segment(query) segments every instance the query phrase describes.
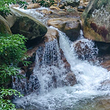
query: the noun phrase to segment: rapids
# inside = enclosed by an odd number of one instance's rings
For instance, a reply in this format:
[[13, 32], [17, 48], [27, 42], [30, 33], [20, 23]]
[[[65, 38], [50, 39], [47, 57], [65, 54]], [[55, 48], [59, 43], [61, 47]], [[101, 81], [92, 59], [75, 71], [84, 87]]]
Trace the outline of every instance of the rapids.
[[[12, 101], [15, 103], [17, 108], [22, 108], [25, 110], [100, 110], [105, 110], [104, 107], [100, 108], [96, 103], [101, 102], [98, 100], [104, 98], [106, 99], [109, 95], [110, 97], [110, 86], [108, 85], [103, 85], [101, 84], [105, 81], [110, 80], [110, 72], [100, 66], [96, 64], [92, 63], [85, 59], [79, 59], [77, 54], [75, 50], [75, 46], [78, 41], [84, 42], [82, 45], [82, 47], [88, 46], [90, 50], [88, 54], [90, 54], [89, 58], [96, 59], [95, 55], [98, 53], [98, 49], [95, 47], [93, 42], [84, 38], [83, 35], [82, 31], [81, 31], [79, 39], [77, 41], [71, 42], [65, 34], [57, 29], [53, 27], [49, 27], [56, 29], [59, 33], [59, 42], [55, 39], [52, 41], [46, 43], [44, 49], [40, 48], [37, 50], [36, 55], [36, 64], [33, 72], [34, 72], [29, 81], [31, 86], [32, 82], [35, 88], [37, 84], [37, 89], [33, 92], [21, 98], [16, 98]], [[77, 82], [78, 83], [73, 86], [67, 85], [64, 84], [67, 70], [65, 68], [63, 63], [61, 59], [60, 48], [63, 52], [66, 59], [70, 65], [71, 70], [75, 75]], [[36, 79], [36, 77], [39, 82], [35, 83], [33, 83], [35, 81], [32, 79]], [[13, 82], [13, 87], [16, 88], [14, 84]], [[23, 94], [23, 90], [19, 90], [22, 92]], [[18, 91], [20, 87], [21, 86], [19, 86]], [[15, 82], [18, 83], [20, 82]], [[39, 94], [38, 92], [39, 89]]]

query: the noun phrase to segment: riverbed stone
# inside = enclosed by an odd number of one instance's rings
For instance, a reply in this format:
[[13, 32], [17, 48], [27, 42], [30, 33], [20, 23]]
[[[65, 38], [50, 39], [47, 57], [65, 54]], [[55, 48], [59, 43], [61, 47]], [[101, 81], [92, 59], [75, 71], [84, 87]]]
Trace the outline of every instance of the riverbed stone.
[[108, 42], [106, 43], [110, 42], [110, 1], [108, 0], [91, 0], [88, 5], [88, 6], [85, 10], [82, 15], [82, 20], [84, 35], [87, 38], [95, 41], [104, 42]]
[[44, 9], [40, 11], [41, 13], [46, 14], [52, 14], [52, 11], [45, 9]]
[[7, 20], [0, 15], [0, 33], [5, 34], [11, 34], [11, 31], [8, 23]]
[[45, 41], [46, 42], [53, 41], [54, 39], [58, 39], [58, 35], [59, 37], [58, 32], [58, 31], [54, 29], [50, 28], [48, 28], [48, 30], [45, 36], [44, 35]]
[[79, 12], [83, 12], [85, 10], [85, 6], [81, 5], [77, 7], [77, 9]]
[[66, 18], [62, 17], [64, 18], [52, 18], [47, 21], [47, 25], [49, 26], [53, 26], [66, 33], [66, 34], [70, 39], [71, 40], [73, 41], [77, 39], [79, 35], [80, 29], [80, 23], [78, 19], [76, 18]]
[[71, 86], [75, 85], [77, 81], [76, 82], [76, 78], [74, 74], [75, 73], [69, 72], [71, 73], [68, 73], [65, 79], [66, 81], [66, 85], [70, 85]]
[[31, 4], [27, 5], [27, 9], [32, 9], [39, 8], [41, 6], [37, 3], [33, 3], [35, 4]]
[[56, 6], [52, 6], [54, 5], [50, 6], [50, 9], [53, 10], [60, 10], [60, 8]]

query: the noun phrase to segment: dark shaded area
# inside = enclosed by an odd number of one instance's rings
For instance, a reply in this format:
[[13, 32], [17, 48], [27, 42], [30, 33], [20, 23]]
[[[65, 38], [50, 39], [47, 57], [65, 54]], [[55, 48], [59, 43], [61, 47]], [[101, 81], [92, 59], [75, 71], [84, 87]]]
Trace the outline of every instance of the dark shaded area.
[[99, 55], [101, 55], [110, 54], [110, 43], [100, 42], [95, 41], [95, 45], [98, 47], [99, 51]]

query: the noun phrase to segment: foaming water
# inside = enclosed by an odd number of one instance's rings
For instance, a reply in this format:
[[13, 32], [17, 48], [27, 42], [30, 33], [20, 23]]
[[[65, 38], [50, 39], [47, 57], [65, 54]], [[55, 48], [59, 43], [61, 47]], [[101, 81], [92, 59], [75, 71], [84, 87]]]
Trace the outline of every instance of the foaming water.
[[[110, 72], [100, 66], [94, 64], [89, 62], [88, 59], [95, 60], [96, 57], [95, 57], [99, 50], [95, 47], [93, 42], [84, 38], [82, 30], [80, 32], [80, 36], [78, 40], [73, 42], [70, 41], [66, 35], [66, 34], [53, 27], [49, 27], [56, 29], [59, 33], [60, 38], [59, 39], [59, 45], [57, 40], [55, 39], [52, 41], [48, 42], [45, 44], [45, 48], [41, 47], [37, 50], [36, 55], [36, 64], [32, 75], [30, 75], [30, 79], [28, 81], [25, 79], [17, 79], [17, 77], [14, 77], [13, 88], [17, 89], [19, 91], [24, 94], [27, 93], [27, 96], [25, 96], [21, 98], [15, 98], [14, 102], [18, 108], [23, 108], [26, 110], [98, 110], [96, 109], [86, 108], [84, 109], [83, 106], [86, 106], [87, 103], [92, 101], [97, 98], [100, 97], [110, 96], [110, 87], [108, 83], [105, 82], [110, 81]], [[73, 86], [67, 85], [65, 85], [66, 79], [66, 75], [67, 71], [61, 59], [60, 48], [61, 48], [67, 61], [70, 65], [71, 70], [75, 75], [77, 82], [78, 83]], [[46, 18], [44, 20], [44, 15], [39, 13], [34, 9], [28, 10], [20, 9], [18, 8], [20, 11], [28, 14], [32, 16], [45, 24]], [[38, 8], [38, 10], [39, 10], [43, 8]]]
[[[59, 40], [60, 44], [60, 47], [63, 51], [65, 56], [71, 67], [71, 72], [72, 70], [75, 75], [78, 83], [73, 86], [66, 86], [61, 82], [65, 80], [65, 71], [66, 71], [61, 60], [59, 50], [57, 39], [51, 42], [46, 43], [45, 48], [43, 51], [43, 55], [42, 62], [40, 62], [40, 56], [42, 56], [39, 49], [37, 52], [36, 59], [36, 65], [34, 71], [34, 73], [38, 78], [40, 85], [40, 92], [39, 96], [36, 92], [31, 93], [31, 94], [20, 99], [15, 100], [14, 103], [16, 103], [17, 107], [20, 108], [20, 107], [25, 109], [26, 110], [75, 110], [84, 110], [83, 108], [84, 105], [94, 100], [99, 97], [102, 97], [109, 96], [110, 92], [110, 87], [106, 85], [101, 84], [105, 81], [110, 80], [110, 72], [100, 66], [94, 65], [90, 63], [86, 60], [82, 60], [78, 59], [74, 46], [77, 41], [73, 43], [70, 41], [64, 33], [58, 30], [60, 38]], [[89, 43], [91, 51], [91, 52], [95, 53], [92, 50], [96, 51], [98, 50], [93, 47], [93, 42], [85, 39], [81, 39], [81, 41], [86, 41], [86, 44]], [[93, 110], [88, 107], [86, 110]], [[51, 58], [53, 59], [51, 61], [50, 57]], [[94, 108], [94, 110], [98, 110], [96, 109]], [[52, 52], [50, 51], [55, 50]]]
[[66, 69], [62, 66], [64, 66], [61, 60], [60, 49], [59, 51], [58, 43], [56, 39], [53, 39], [55, 40], [46, 43], [45, 46], [44, 52], [42, 56], [43, 57], [40, 57], [41, 51], [39, 50], [37, 50], [36, 61], [36, 66], [34, 70], [34, 74], [36, 74], [38, 78], [40, 85], [40, 94], [48, 93], [50, 91], [54, 88], [61, 87], [63, 86], [62, 81], [64, 80], [65, 76]]

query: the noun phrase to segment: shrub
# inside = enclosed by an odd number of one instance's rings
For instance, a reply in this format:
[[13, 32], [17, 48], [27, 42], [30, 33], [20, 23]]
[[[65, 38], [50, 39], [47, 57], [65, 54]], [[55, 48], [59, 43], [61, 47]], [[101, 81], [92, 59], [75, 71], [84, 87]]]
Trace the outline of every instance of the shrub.
[[21, 93], [16, 90], [10, 89], [6, 89], [2, 88], [2, 90], [0, 87], [0, 110], [16, 110], [15, 107], [15, 105], [11, 103], [10, 98], [10, 96], [15, 95], [15, 96], [18, 95], [20, 97], [23, 95], [19, 94]]
[[[11, 81], [11, 77], [16, 75], [19, 71], [19, 68], [18, 70], [17, 66], [20, 61], [22, 61], [23, 57], [24, 57], [24, 53], [26, 52], [25, 40], [26, 40], [24, 36], [17, 34], [14, 35], [0, 34], [0, 88], [1, 86], [0, 91], [0, 109], [3, 110], [15, 110], [15, 105], [11, 103], [10, 98], [9, 100], [8, 95], [9, 97], [13, 95], [18, 95], [15, 93], [18, 93], [20, 95], [16, 90], [10, 89], [6, 89], [9, 88], [9, 85]], [[6, 88], [3, 88], [4, 87]]]
[[21, 62], [22, 57], [23, 59], [24, 54], [26, 51], [25, 42], [24, 42], [26, 39], [24, 36], [17, 34], [13, 35], [0, 35], [0, 46], [1, 44], [0, 49], [0, 61], [1, 59], [0, 64], [4, 64], [4, 63], [8, 65], [17, 65], [20, 60]]
[[10, 14], [10, 10], [9, 5], [12, 4], [16, 4], [17, 3], [21, 5], [22, 8], [24, 5], [24, 9], [26, 7], [27, 3], [20, 0], [0, 0], [0, 15], [4, 16], [5, 18], [5, 14], [6, 15]]

